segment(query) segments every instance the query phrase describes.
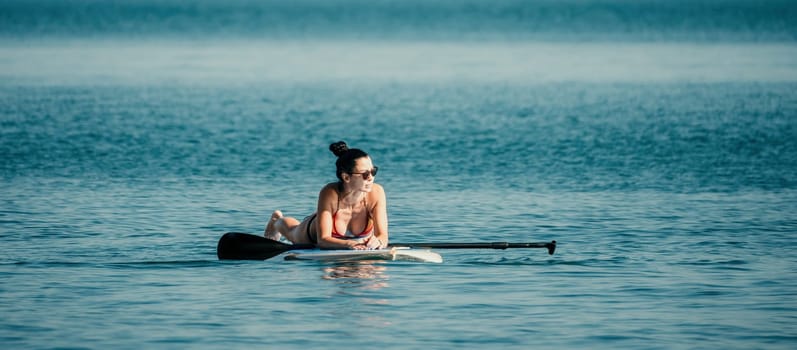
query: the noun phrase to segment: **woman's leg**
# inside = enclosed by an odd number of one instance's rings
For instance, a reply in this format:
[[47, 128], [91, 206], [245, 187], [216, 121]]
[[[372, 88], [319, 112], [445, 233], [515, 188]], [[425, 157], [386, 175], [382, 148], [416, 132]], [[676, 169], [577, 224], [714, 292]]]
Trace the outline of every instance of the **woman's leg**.
[[292, 243], [297, 244], [311, 243], [306, 235], [306, 231], [308, 223], [307, 220], [300, 222], [296, 219], [292, 217], [285, 217], [280, 210], [274, 210], [265, 230], [264, 235], [267, 238], [279, 241], [280, 235], [283, 236]]

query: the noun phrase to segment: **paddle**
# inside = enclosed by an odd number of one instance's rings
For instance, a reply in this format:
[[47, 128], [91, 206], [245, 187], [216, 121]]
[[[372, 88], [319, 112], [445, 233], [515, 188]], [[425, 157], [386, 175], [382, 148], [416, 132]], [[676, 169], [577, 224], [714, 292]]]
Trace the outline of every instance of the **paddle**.
[[[306, 244], [286, 244], [260, 236], [246, 233], [230, 232], [223, 235], [218, 242], [217, 251], [218, 258], [222, 260], [265, 260], [290, 250], [314, 249], [316, 245]], [[525, 243], [492, 242], [488, 243], [395, 243], [389, 246], [394, 247], [404, 247], [438, 249], [496, 249], [519, 248], [546, 248], [551, 256], [554, 252], [556, 247], [556, 241], [549, 242]]]

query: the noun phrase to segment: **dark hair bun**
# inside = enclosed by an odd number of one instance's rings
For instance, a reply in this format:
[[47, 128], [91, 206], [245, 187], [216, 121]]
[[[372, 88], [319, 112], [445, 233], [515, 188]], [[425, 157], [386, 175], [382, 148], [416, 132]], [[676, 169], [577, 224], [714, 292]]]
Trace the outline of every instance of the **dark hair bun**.
[[332, 143], [329, 147], [330, 151], [338, 157], [340, 157], [348, 151], [349, 149], [347, 145], [344, 141], [339, 141], [335, 143]]

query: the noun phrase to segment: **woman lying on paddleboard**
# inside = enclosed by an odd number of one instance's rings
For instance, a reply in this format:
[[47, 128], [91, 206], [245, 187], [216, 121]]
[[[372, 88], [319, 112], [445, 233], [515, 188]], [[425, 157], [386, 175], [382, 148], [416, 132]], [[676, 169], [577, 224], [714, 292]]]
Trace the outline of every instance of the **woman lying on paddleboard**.
[[368, 154], [359, 149], [350, 149], [345, 142], [341, 141], [330, 145], [329, 149], [338, 157], [336, 164], [336, 174], [339, 181], [327, 184], [320, 192], [316, 212], [300, 221], [291, 217], [285, 217], [279, 209], [273, 212], [265, 230], [265, 237], [276, 240], [282, 235], [294, 244], [315, 244], [322, 249], [374, 249], [385, 248], [388, 244], [388, 224], [386, 206], [386, 198], [383, 187], [374, 182], [377, 170]]

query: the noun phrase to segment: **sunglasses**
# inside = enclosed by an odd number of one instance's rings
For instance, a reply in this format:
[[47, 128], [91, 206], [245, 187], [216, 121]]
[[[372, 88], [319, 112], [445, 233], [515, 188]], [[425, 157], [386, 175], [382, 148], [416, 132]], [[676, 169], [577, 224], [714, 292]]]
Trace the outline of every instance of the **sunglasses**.
[[367, 180], [371, 178], [371, 177], [375, 177], [377, 175], [378, 167], [375, 166], [373, 169], [365, 171], [366, 172], [356, 173], [349, 173], [352, 175], [358, 175], [362, 176], [364, 180]]

